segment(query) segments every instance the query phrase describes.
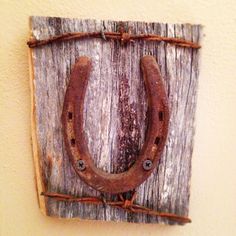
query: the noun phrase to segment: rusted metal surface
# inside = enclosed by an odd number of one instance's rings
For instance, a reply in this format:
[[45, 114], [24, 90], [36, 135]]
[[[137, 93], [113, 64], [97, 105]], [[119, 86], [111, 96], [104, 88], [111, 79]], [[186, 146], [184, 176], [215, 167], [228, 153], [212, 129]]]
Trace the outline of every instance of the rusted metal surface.
[[[151, 211], [175, 214], [188, 217], [189, 209], [191, 170], [191, 164], [193, 145], [195, 112], [196, 108], [200, 50], [187, 48], [164, 41], [153, 41], [140, 39], [133, 41], [124, 39], [123, 47], [121, 40], [98, 37], [87, 37], [75, 38], [70, 40], [52, 41], [47, 44], [30, 49], [32, 100], [32, 134], [38, 193], [41, 210], [50, 217], [73, 218], [121, 222], [179, 224], [169, 218], [152, 215], [145, 213], [135, 213], [108, 205], [87, 203], [85, 198], [97, 198], [108, 203], [121, 200], [117, 194], [102, 193], [90, 187], [76, 174], [66, 150], [62, 128], [61, 117], [65, 95], [73, 67], [80, 56], [85, 55], [92, 59], [92, 67], [85, 96], [83, 114], [84, 114], [83, 125], [89, 152], [96, 167], [111, 173], [121, 173], [129, 169], [136, 160], [144, 143], [148, 122], [147, 110], [148, 106], [146, 89], [140, 69], [140, 59], [147, 54], [154, 56], [158, 63], [168, 97], [170, 115], [169, 130], [166, 144], [157, 167], [146, 181], [135, 189], [138, 193], [133, 204], [147, 208]], [[30, 31], [33, 39], [39, 41], [52, 38], [70, 33], [81, 32], [88, 33], [104, 31], [104, 37], [106, 32], [118, 32], [120, 22], [107, 20], [89, 20], [47, 17], [30, 17]], [[199, 44], [201, 33], [201, 25], [179, 24], [166, 24], [155, 22], [140, 22], [128, 21], [124, 23], [126, 33], [130, 29], [133, 35], [159, 35], [163, 37], [183, 39]], [[131, 198], [131, 191], [122, 194], [126, 202]], [[84, 169], [83, 162], [76, 162], [79, 168]], [[55, 193], [63, 197], [57, 199], [51, 196]]]
[[62, 118], [64, 130], [64, 137], [67, 151], [71, 162], [76, 172], [84, 182], [95, 189], [102, 192], [117, 193], [127, 192], [134, 189], [146, 180], [157, 166], [159, 160], [164, 147], [168, 132], [169, 114], [167, 98], [158, 66], [153, 56], [144, 56], [141, 60], [141, 66], [147, 92], [148, 96], [148, 126], [146, 134], [145, 142], [141, 150], [135, 163], [127, 171], [116, 174], [111, 174], [103, 171], [95, 167], [88, 150], [85, 134], [83, 128], [83, 112], [84, 100], [87, 84], [91, 69], [91, 60], [87, 57], [83, 56], [78, 59], [73, 69], [65, 97]]
[[60, 201], [71, 202], [79, 202], [87, 204], [102, 205], [109, 205], [109, 206], [125, 210], [126, 211], [134, 213], [141, 213], [153, 216], [159, 216], [157, 217], [167, 218], [172, 221], [180, 223], [180, 224], [191, 223], [191, 218], [190, 220], [187, 216], [183, 216], [177, 215], [172, 213], [155, 211], [151, 209], [134, 203], [136, 196], [137, 192], [134, 191], [130, 199], [125, 199], [122, 194], [119, 194], [119, 199], [116, 201], [105, 200], [104, 198], [92, 197], [77, 197], [69, 195], [49, 192], [46, 192], [42, 193], [43, 196]]
[[180, 38], [168, 37], [164, 37], [159, 35], [153, 34], [144, 34], [136, 35], [132, 34], [129, 32], [106, 32], [102, 31], [100, 32], [79, 32], [67, 33], [50, 38], [42, 40], [32, 39], [27, 42], [27, 45], [31, 48], [32, 48], [45, 45], [50, 43], [57, 42], [73, 40], [77, 39], [94, 38], [101, 38], [105, 40], [120, 40], [122, 45], [131, 42], [135, 42], [135, 40], [141, 40], [152, 41], [161, 42], [161, 41], [182, 47], [193, 48], [198, 49], [202, 47], [199, 44], [186, 40]]

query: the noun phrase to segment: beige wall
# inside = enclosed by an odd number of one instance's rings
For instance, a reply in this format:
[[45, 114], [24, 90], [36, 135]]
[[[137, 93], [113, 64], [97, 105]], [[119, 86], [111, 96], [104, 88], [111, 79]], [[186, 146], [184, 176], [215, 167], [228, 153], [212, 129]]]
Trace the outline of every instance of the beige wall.
[[[236, 103], [236, 36], [236, 5], [235, 0], [173, 0], [169, 1], [147, 0], [131, 0], [104, 1], [98, 0], [66, 0], [31, 1], [23, 0], [0, 0], [0, 125], [1, 163], [0, 167], [1, 183], [1, 216], [0, 223], [2, 236], [22, 235], [48, 235], [52, 236], [69, 235], [110, 235], [114, 236], [119, 235], [186, 235], [190, 236], [221, 235], [231, 236], [236, 235]], [[98, 222], [84, 222], [60, 220], [46, 217], [41, 214], [38, 208], [35, 188], [31, 146], [30, 141], [30, 100], [28, 62], [26, 42], [28, 35], [28, 19], [29, 15], [41, 15], [122, 20], [144, 20], [148, 21], [200, 23], [204, 25], [204, 37], [202, 41], [201, 60], [201, 67], [197, 114], [197, 128], [193, 161], [193, 169], [190, 213], [193, 223], [183, 227], [174, 226], [174, 227], [151, 225], [122, 224]]]

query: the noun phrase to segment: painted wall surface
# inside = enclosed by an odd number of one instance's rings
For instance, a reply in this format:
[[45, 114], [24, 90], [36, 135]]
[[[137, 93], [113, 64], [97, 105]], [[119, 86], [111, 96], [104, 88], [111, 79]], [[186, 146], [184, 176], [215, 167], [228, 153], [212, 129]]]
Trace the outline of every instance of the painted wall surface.
[[[0, 115], [0, 142], [1, 152], [0, 179], [1, 183], [0, 216], [1, 236], [26, 235], [55, 236], [66, 235], [104, 235], [161, 235], [190, 236], [197, 235], [232, 236], [236, 235], [236, 121], [236, 75], [235, 71], [236, 67], [236, 0], [177, 0], [164, 1], [148, 0], [121, 0], [117, 1], [105, 0], [66, 0], [43, 0], [32, 1], [22, 0], [0, 0]], [[195, 144], [193, 159], [192, 183], [190, 207], [190, 213], [193, 223], [183, 227], [179, 226], [141, 225], [124, 223], [87, 222], [60, 220], [43, 216], [38, 208], [35, 187], [30, 134], [30, 99], [28, 53], [26, 43], [28, 36], [28, 17], [31, 15], [56, 16], [121, 20], [139, 20], [178, 23], [200, 23], [204, 25], [204, 36], [202, 42], [199, 91], [197, 112]]]

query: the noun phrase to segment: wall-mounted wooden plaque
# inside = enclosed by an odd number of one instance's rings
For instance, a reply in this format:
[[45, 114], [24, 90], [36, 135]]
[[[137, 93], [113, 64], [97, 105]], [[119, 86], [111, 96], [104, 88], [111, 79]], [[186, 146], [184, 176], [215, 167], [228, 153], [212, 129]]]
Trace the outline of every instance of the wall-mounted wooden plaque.
[[[181, 216], [188, 216], [190, 190], [191, 164], [191, 159], [193, 147], [194, 121], [197, 95], [199, 50], [195, 48], [182, 46], [164, 41], [154, 41], [140, 40], [129, 42], [124, 45], [118, 40], [107, 40], [98, 37], [89, 38], [50, 42], [30, 49], [32, 101], [32, 122], [34, 159], [40, 207], [45, 214], [56, 217], [116, 221], [151, 223], [182, 224], [183, 222], [176, 221], [172, 218], [159, 216], [145, 212], [136, 212], [124, 207], [113, 207], [109, 202], [124, 201], [133, 195], [130, 191], [121, 195], [100, 192], [87, 185], [76, 173], [72, 166], [66, 150], [63, 134], [61, 117], [65, 95], [73, 67], [80, 56], [91, 57], [92, 67], [85, 96], [83, 113], [84, 119], [83, 127], [87, 140], [88, 148], [94, 163], [97, 168], [110, 173], [120, 173], [127, 170], [136, 161], [137, 155], [145, 141], [146, 130], [148, 126], [147, 111], [148, 106], [147, 95], [142, 77], [140, 66], [140, 59], [146, 55], [152, 55], [156, 60], [159, 66], [168, 100], [170, 119], [167, 139], [158, 165], [147, 180], [136, 188], [136, 197], [133, 202], [154, 212], [170, 213]], [[71, 32], [117, 32], [120, 22], [112, 21], [71, 19], [48, 17], [30, 17], [30, 23], [31, 37], [38, 40], [43, 40]], [[200, 25], [148, 23], [130, 21], [121, 23], [135, 35], [142, 34], [153, 34], [169, 38], [179, 38], [198, 43], [201, 29]], [[102, 199], [104, 203], [100, 204], [72, 200], [86, 197], [90, 199]], [[66, 200], [64, 196], [73, 197]]]

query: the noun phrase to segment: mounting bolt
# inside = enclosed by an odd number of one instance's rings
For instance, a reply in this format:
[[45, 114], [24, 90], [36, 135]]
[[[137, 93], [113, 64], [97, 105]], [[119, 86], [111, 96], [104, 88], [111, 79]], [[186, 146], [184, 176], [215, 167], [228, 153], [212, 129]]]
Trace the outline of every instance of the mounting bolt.
[[78, 160], [76, 164], [77, 168], [81, 171], [85, 170], [86, 168], [85, 161], [83, 160]]
[[150, 170], [151, 169], [153, 164], [152, 161], [147, 159], [148, 160], [146, 160], [143, 162], [143, 166], [144, 170]]

